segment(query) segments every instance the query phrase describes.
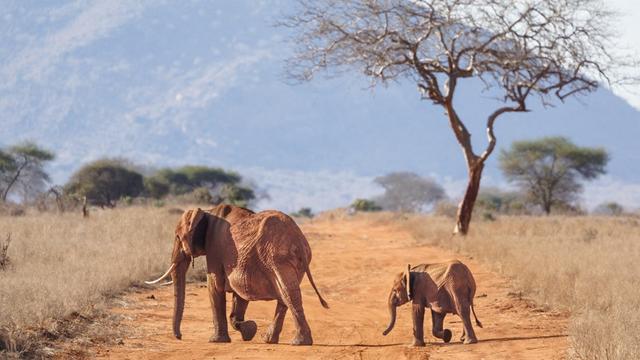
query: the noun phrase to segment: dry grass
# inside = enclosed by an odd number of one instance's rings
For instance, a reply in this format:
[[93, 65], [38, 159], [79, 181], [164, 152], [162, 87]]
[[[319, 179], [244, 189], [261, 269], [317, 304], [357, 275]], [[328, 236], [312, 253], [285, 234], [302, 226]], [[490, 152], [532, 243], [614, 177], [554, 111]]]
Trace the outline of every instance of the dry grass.
[[[20, 217], [0, 217], [0, 239], [5, 239], [10, 232], [12, 241], [7, 253], [11, 266], [0, 274], [0, 347], [13, 346], [11, 340], [15, 340], [16, 350], [36, 356], [47, 354], [47, 338], [78, 336], [117, 337], [105, 312], [101, 312], [106, 300], [131, 286], [162, 273], [168, 264], [174, 227], [180, 213], [161, 208], [133, 207], [108, 211], [93, 211], [89, 219], [83, 219], [77, 214], [30, 214]], [[571, 357], [582, 359], [616, 359], [633, 358], [640, 353], [640, 286], [640, 268], [636, 265], [640, 255], [640, 222], [637, 218], [573, 217], [501, 217], [495, 222], [475, 221], [468, 237], [449, 239], [453, 221], [444, 217], [410, 216], [386, 213], [365, 215], [378, 223], [401, 224], [412, 231], [418, 241], [446, 247], [472, 255], [514, 279], [515, 286], [542, 305], [571, 311], [573, 315], [570, 332], [572, 342]], [[341, 219], [350, 217], [344, 210], [319, 215], [319, 219]], [[191, 278], [204, 279], [203, 261], [197, 261], [197, 271], [190, 271]], [[100, 327], [102, 319], [108, 325]]]
[[553, 308], [570, 310], [572, 314], [570, 332], [572, 347], [568, 354], [571, 358], [584, 359], [635, 359], [640, 353], [640, 286], [640, 219], [629, 217], [502, 217], [493, 222], [475, 221], [468, 237], [449, 239], [453, 223], [450, 219], [423, 216], [411, 218], [404, 223], [414, 234], [417, 240], [467, 253], [494, 267], [498, 271], [512, 278], [515, 282], [515, 286], [540, 304]]
[[93, 211], [89, 219], [83, 219], [77, 214], [31, 214], [21, 217], [0, 217], [0, 237], [4, 238], [11, 232], [12, 241], [7, 254], [12, 266], [7, 271], [0, 271], [0, 347], [12, 347], [10, 339], [14, 340], [17, 351], [41, 357], [42, 344], [38, 344], [38, 337], [56, 338], [60, 332], [86, 331], [91, 322], [82, 320], [95, 317], [106, 299], [143, 280], [162, 273], [168, 266], [173, 239], [171, 235], [179, 215], [171, 214], [165, 209], [135, 207], [110, 211]]

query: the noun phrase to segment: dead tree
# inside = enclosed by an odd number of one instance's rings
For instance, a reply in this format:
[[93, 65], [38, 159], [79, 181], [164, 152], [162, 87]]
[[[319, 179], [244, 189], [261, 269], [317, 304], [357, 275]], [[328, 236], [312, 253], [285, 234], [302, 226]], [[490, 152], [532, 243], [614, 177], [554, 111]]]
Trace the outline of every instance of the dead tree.
[[[415, 82], [423, 99], [443, 108], [455, 138], [462, 149], [468, 171], [468, 185], [459, 205], [454, 233], [467, 234], [485, 163], [496, 147], [495, 122], [505, 114], [529, 111], [528, 101], [535, 97], [546, 106], [573, 96], [593, 91], [602, 83], [612, 84], [634, 79], [619, 76], [622, 70], [633, 69], [632, 58], [610, 53], [615, 48], [614, 34], [610, 31], [614, 15], [598, 0], [298, 0], [298, 11], [282, 20], [281, 25], [291, 28], [296, 49], [287, 64], [288, 73], [296, 80], [306, 81], [322, 70], [328, 77], [355, 70], [370, 78], [373, 86], [401, 79], [408, 79]], [[462, 105], [455, 96], [461, 82], [470, 78], [479, 78], [500, 100], [495, 110], [485, 117], [487, 146], [479, 151], [473, 149], [470, 132], [456, 110]]]

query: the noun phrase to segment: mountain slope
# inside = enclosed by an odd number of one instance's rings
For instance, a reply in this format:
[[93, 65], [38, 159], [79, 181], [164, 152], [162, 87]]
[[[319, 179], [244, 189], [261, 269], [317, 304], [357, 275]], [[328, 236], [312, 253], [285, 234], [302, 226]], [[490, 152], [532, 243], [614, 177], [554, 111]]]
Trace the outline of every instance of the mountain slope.
[[[372, 90], [358, 73], [330, 80], [322, 79], [292, 87], [283, 80], [283, 60], [289, 52], [285, 30], [271, 26], [277, 14], [291, 10], [291, 1], [240, 1], [228, 2], [72, 2], [58, 7], [41, 3], [9, 2], [0, 33], [0, 115], [3, 125], [0, 144], [6, 145], [30, 138], [56, 151], [58, 158], [52, 168], [55, 180], [62, 183], [81, 163], [102, 156], [124, 156], [148, 165], [160, 166], [196, 163], [246, 169], [258, 184], [275, 171], [316, 173], [329, 172], [347, 174], [335, 184], [365, 179], [393, 170], [409, 170], [452, 182], [466, 177], [462, 154], [440, 109], [420, 100], [414, 84], [402, 83]], [[536, 109], [532, 113], [501, 118], [497, 125], [499, 148], [515, 140], [546, 135], [567, 135], [580, 145], [603, 146], [613, 154], [609, 169], [614, 181], [640, 182], [640, 158], [636, 138], [640, 131], [640, 113], [606, 90], [589, 96], [553, 109]], [[476, 81], [463, 82], [463, 93], [457, 98], [463, 119], [467, 119], [477, 147], [484, 146], [484, 121], [494, 106], [489, 94], [482, 94]], [[486, 175], [489, 183], [502, 184], [495, 156], [488, 163]], [[364, 195], [376, 190], [369, 188]]]

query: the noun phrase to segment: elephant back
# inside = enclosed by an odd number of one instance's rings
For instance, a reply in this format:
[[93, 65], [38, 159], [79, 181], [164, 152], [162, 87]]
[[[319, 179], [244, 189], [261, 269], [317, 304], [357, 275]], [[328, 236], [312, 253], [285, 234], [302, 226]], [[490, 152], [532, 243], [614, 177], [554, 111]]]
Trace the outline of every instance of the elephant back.
[[279, 262], [283, 261], [304, 263], [305, 266], [311, 261], [311, 252], [310, 247], [303, 233], [294, 221], [287, 215], [281, 212], [271, 210], [257, 213], [232, 226], [232, 234], [238, 246], [239, 253], [253, 252], [253, 255], [259, 257], [261, 262], [267, 265], [271, 265], [275, 262]]
[[442, 263], [422, 264], [414, 267], [412, 271], [427, 272], [431, 278], [435, 283], [438, 289], [442, 288], [445, 284], [462, 280], [460, 277], [466, 278], [470, 272], [466, 266], [458, 260], [453, 259]]

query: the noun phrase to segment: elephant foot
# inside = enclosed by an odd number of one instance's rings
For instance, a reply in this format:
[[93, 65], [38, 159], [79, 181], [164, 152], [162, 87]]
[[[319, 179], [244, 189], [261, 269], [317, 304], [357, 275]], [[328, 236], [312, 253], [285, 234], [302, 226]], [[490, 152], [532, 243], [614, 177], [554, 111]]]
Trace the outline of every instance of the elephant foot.
[[209, 342], [212, 343], [227, 343], [231, 342], [231, 340], [227, 333], [227, 335], [220, 335], [214, 334], [209, 338]]
[[313, 341], [311, 335], [305, 336], [298, 334], [293, 340], [291, 344], [291, 345], [300, 346], [309, 346], [313, 344]]
[[411, 345], [413, 347], [423, 347], [427, 344], [425, 344], [424, 340], [415, 339], [415, 337]]
[[449, 343], [452, 337], [452, 332], [448, 329], [444, 329], [443, 333], [443, 337], [442, 338], [445, 343]]
[[467, 337], [469, 338], [464, 339], [463, 344], [474, 344], [478, 342], [479, 341], [475, 338]]
[[268, 344], [278, 344], [279, 340], [279, 334], [274, 334], [273, 330], [271, 329], [269, 329], [262, 337], [263, 341]]
[[237, 323], [238, 331], [240, 331], [243, 341], [248, 341], [252, 340], [255, 335], [257, 331], [257, 324], [253, 321], [249, 320]]

